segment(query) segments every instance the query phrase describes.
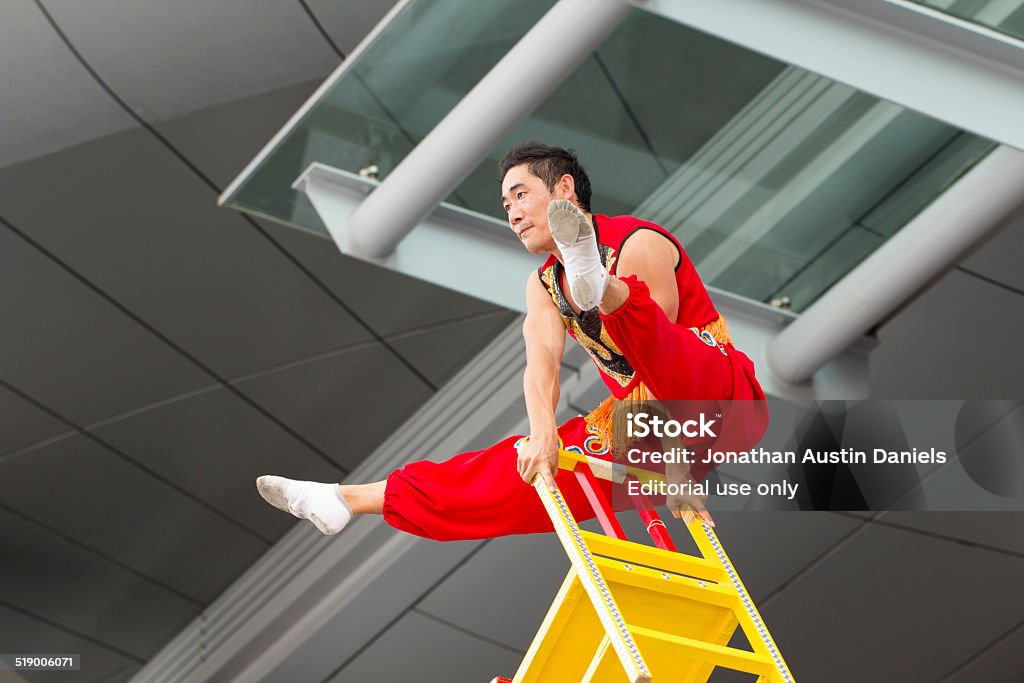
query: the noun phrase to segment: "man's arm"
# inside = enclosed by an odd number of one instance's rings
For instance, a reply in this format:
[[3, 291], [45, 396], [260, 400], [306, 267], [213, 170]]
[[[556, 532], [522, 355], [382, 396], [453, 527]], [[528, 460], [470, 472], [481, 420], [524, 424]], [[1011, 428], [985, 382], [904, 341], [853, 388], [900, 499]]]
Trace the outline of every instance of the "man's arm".
[[[635, 275], [646, 284], [654, 301], [658, 303], [670, 321], [675, 322], [679, 304], [675, 270], [680, 257], [678, 249], [667, 237], [652, 230], [639, 230], [629, 237], [622, 247], [616, 271], [618, 277]], [[613, 278], [600, 305], [601, 312], [607, 314], [619, 308], [626, 300], [629, 291], [627, 285]]]
[[558, 439], [555, 409], [560, 396], [559, 371], [565, 344], [565, 328], [557, 308], [535, 273], [531, 273], [526, 287], [527, 314], [523, 327], [527, 365], [524, 375], [524, 391], [530, 427], [529, 439], [520, 446], [517, 466], [520, 475], [528, 484], [538, 472], [550, 487], [554, 489], [554, 478], [557, 473]]

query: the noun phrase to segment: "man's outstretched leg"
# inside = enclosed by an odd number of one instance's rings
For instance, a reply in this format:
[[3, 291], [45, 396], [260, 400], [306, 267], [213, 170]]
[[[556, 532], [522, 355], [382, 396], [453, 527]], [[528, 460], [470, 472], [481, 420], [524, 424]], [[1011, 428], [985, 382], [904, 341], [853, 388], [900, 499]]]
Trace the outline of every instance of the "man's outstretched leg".
[[345, 485], [294, 480], [276, 476], [268, 475], [257, 478], [257, 488], [260, 494], [268, 503], [301, 519], [309, 520], [324, 534], [332, 535], [341, 532], [355, 514], [382, 513], [386, 481], [382, 481], [361, 485]]
[[[345, 485], [298, 481], [275, 476], [263, 476], [256, 481], [260, 495], [277, 508], [309, 521], [325, 534], [339, 533], [356, 514], [382, 514], [388, 524], [402, 531], [436, 540], [469, 540], [508, 535], [553, 531], [550, 519], [533, 487], [521, 479], [516, 468], [517, 446], [525, 437], [511, 436], [484, 450], [459, 454], [443, 462], [423, 461], [412, 462], [391, 473], [387, 480], [361, 485]], [[581, 417], [576, 417], [559, 427], [559, 437], [564, 445], [597, 457], [607, 457], [607, 448]], [[570, 509], [579, 522], [595, 515], [573, 472], [559, 471], [556, 482]]]

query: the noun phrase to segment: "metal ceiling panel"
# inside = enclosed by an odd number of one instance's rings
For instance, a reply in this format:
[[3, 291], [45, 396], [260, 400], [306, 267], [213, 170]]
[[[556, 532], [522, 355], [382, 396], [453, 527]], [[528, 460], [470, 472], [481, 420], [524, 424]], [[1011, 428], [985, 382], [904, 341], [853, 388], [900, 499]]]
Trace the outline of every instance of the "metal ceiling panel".
[[260, 221], [263, 226], [338, 296], [345, 300], [359, 316], [382, 335], [387, 336], [432, 325], [439, 322], [501, 310], [492, 303], [473, 297], [472, 292], [457, 292], [341, 254], [335, 244], [327, 237]]
[[[79, 673], [64, 672], [60, 674], [62, 682], [91, 681], [113, 674], [124, 667], [134, 665], [134, 660], [115, 652], [94, 641], [90, 641], [19, 611], [0, 605], [0, 642], [13, 652], [38, 652], [42, 644], [49, 652], [81, 654], [81, 669]], [[54, 675], [23, 672], [18, 673], [0, 670], [0, 683], [11, 683], [30, 680], [43, 680], [44, 675], [50, 680], [57, 680]]]
[[237, 396], [225, 389], [218, 389], [133, 415], [96, 429], [97, 436], [142, 464], [268, 540], [275, 540], [297, 520], [267, 505], [256, 493], [255, 478], [262, 474], [280, 472], [295, 478], [321, 481], [340, 480], [341, 471]]
[[224, 377], [266, 368], [370, 338], [368, 333], [306, 275], [240, 217], [216, 208], [213, 192], [145, 131], [132, 131], [75, 147], [55, 156], [20, 165], [16, 173], [0, 172], [0, 201], [8, 219], [125, 306]]
[[[999, 513], [990, 519], [979, 516], [987, 526], [1000, 527], [1009, 526], [1009, 529], [993, 529], [982, 531], [964, 540], [968, 544], [974, 542], [984, 544], [1013, 542], [1008, 541], [1005, 534], [1020, 533], [1020, 528], [1013, 525], [1021, 519], [1021, 497], [1012, 495], [1002, 495], [991, 490], [997, 485], [1009, 488], [1019, 487], [1021, 479], [1020, 430], [1019, 423], [1012, 428], [1009, 440], [988, 438], [974, 442], [968, 452], [973, 456], [987, 459], [995, 473], [984, 474], [976, 480], [970, 476], [958, 459], [951, 459], [928, 478], [928, 496], [933, 510], [945, 510], [963, 516], [969, 514], [962, 511], [965, 507], [975, 513]], [[941, 535], [959, 540], [959, 534], [965, 533], [963, 527], [954, 527], [954, 533]], [[1006, 459], [1001, 463], [994, 459], [1001, 456]], [[1016, 552], [1011, 546], [1007, 551]]]
[[183, 0], [171, 3], [130, 0], [101, 0], [85, 4], [72, 0], [47, 0], [43, 2], [67, 36], [108, 85], [149, 121], [165, 119], [221, 102], [327, 75], [340, 61], [298, 2], [259, 0], [242, 3], [232, 0]]
[[[471, 633], [455, 629], [416, 612], [409, 612], [387, 630], [334, 677], [328, 683], [360, 683], [367, 681], [443, 680], [447, 683], [478, 683], [492, 679], [496, 675], [511, 676], [518, 667], [522, 654], [475, 637]], [[493, 618], [500, 619], [503, 615], [493, 614]]]
[[[433, 590], [417, 605], [418, 609], [487, 639], [500, 642], [523, 653], [528, 649], [570, 566], [562, 546], [553, 534], [534, 534], [493, 539]], [[501, 674], [510, 677], [513, 671], [494, 671], [491, 675]]]
[[1024, 344], [1024, 297], [955, 269], [932, 285], [878, 330], [880, 344], [872, 353], [870, 359], [871, 395], [877, 398], [1019, 399], [1024, 381], [1024, 365], [1011, 359], [1017, 359]]
[[0, 413], [3, 417], [3, 428], [0, 432], [0, 457], [15, 450], [54, 436], [68, 432], [68, 426], [0, 385]]
[[935, 681], [1019, 622], [1024, 609], [1024, 592], [1018, 590], [1024, 559], [973, 549], [956, 543], [874, 525], [832, 554], [760, 610], [797, 680], [855, 683], [868, 680]]
[[943, 678], [939, 683], [977, 683], [983, 681], [987, 683], [1015, 683], [1020, 680], [1020, 674], [1024, 660], [1024, 621], [1007, 637], [994, 642], [989, 650], [980, 654], [977, 659], [947, 678]]
[[881, 521], [934, 534], [1001, 549], [1024, 556], [1024, 537], [1020, 534], [1024, 526], [1024, 513], [1005, 511], [996, 515], [974, 512], [887, 512], [880, 517]]
[[[236, 386], [244, 393], [310, 441], [342, 467], [351, 471], [432, 395], [432, 390], [377, 343], [334, 354], [240, 381]], [[279, 462], [275, 473], [295, 477], [291, 463]]]
[[[9, 229], [0, 224], [0, 253], [3, 259], [4, 286], [0, 290], [0, 319], [18, 333], [0, 335], [0, 378], [74, 422], [84, 424], [211, 383], [211, 377], [132, 320]], [[17, 423], [7, 439], [32, 425]], [[39, 205], [43, 203], [29, 196], [23, 199]]]
[[0, 510], [0, 543], [4, 560], [0, 565], [0, 586], [18, 586], [17, 590], [4, 591], [3, 602], [73, 632], [85, 634], [117, 651], [139, 658], [150, 656], [168, 637], [200, 610], [195, 605], [5, 510]]
[[455, 374], [475, 352], [482, 348], [499, 334], [505, 334], [509, 325], [518, 315], [510, 311], [498, 310], [494, 314], [393, 337], [391, 342], [396, 350], [409, 360], [437, 386], [441, 385]]
[[84, 436], [78, 436], [15, 458], [0, 461], [0, 498], [3, 504], [112, 558], [200, 603], [208, 603], [265, 551], [267, 544]]
[[0, 168], [23, 160], [53, 152], [84, 141], [130, 128], [137, 125], [95, 82], [76, 60], [33, 2], [0, 2], [0, 62], [3, 66], [4, 95], [0, 100], [0, 119], [3, 123], [3, 133], [0, 137]]
[[164, 136], [220, 188], [225, 187], [237, 173], [306, 99], [320, 83], [319, 79], [261, 93], [226, 103], [216, 105], [154, 125]]
[[122, 670], [108, 677], [105, 676], [99, 679], [92, 681], [92, 683], [128, 683], [136, 673], [140, 670], [141, 666], [133, 665]]
[[[378, 517], [361, 517], [333, 540], [325, 539], [306, 523], [292, 530], [211, 606], [206, 618], [192, 622], [146, 669], [139, 679], [159, 683], [170, 681], [236, 680], [240, 681], [325, 680], [347, 658], [355, 655], [478, 548], [480, 542], [438, 543], [395, 532]], [[504, 335], [468, 363], [466, 369], [444, 387], [380, 446], [378, 451], [352, 474], [353, 480], [376, 481], [415, 456], [416, 451], [451, 453], [464, 450], [468, 441], [487, 438], [491, 443], [503, 434], [493, 433], [498, 419], [514, 411], [508, 409], [521, 393], [521, 357], [515, 336]]]
[[341, 51], [347, 56], [395, 4], [395, 0], [346, 0], [346, 2], [337, 2], [333, 0], [304, 0]]
[[1015, 289], [1020, 292], [1024, 292], [1024, 271], [1021, 267], [1021, 254], [1024, 254], [1024, 214], [1022, 214], [995, 235], [961, 263], [962, 267]]
[[743, 512], [715, 512], [716, 531], [753, 599], [759, 601], [776, 590], [829, 549], [858, 525], [856, 520], [825, 512]]

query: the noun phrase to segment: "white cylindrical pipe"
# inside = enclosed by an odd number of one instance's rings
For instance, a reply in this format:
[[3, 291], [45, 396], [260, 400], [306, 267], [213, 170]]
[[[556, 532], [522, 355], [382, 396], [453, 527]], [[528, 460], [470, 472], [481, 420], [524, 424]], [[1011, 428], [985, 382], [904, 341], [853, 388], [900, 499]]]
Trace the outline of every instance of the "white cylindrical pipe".
[[992, 152], [819, 299], [767, 345], [766, 358], [771, 372], [780, 379], [795, 384], [809, 380], [815, 372], [911, 297], [924, 284], [952, 265], [971, 247], [983, 239], [1024, 203], [1024, 153], [1002, 145]]
[[561, 0], [534, 26], [391, 173], [351, 216], [348, 225], [348, 242], [354, 253], [366, 257], [382, 257], [391, 253], [399, 242], [465, 178], [486, 154], [570, 74], [630, 12], [631, 6], [624, 0]]

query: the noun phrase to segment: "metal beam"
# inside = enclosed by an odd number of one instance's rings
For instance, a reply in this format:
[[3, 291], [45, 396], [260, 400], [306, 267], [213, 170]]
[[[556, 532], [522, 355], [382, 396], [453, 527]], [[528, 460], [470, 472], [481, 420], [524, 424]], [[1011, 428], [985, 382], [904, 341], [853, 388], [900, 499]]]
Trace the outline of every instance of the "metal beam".
[[632, 0], [637, 6], [677, 22], [845, 84], [1018, 149], [1024, 149], [1024, 126], [1020, 126], [1020, 112], [1024, 111], [1024, 50], [1020, 41], [983, 26], [904, 0], [859, 0], [855, 2], [826, 2], [822, 0], [716, 0], [712, 2], [679, 2], [675, 0]]
[[[489, 217], [445, 204], [435, 205], [416, 229], [387, 256], [375, 258], [354, 254], [372, 263], [516, 310], [525, 310], [524, 285], [527, 275], [540, 265], [538, 258], [526, 252], [505, 223]], [[316, 209], [334, 241], [343, 253], [352, 253], [348, 243], [350, 218], [378, 183], [315, 162], [295, 182], [292, 188], [305, 192]]]
[[768, 344], [765, 354], [771, 374], [788, 383], [806, 382], [821, 367], [889, 315], [935, 277], [957, 262], [967, 250], [984, 239], [1024, 204], [1024, 153], [1007, 147], [999, 147], [966, 174], [856, 268], [841, 280]]
[[[541, 263], [541, 258], [527, 253], [510, 232], [496, 219], [443, 204], [434, 209], [412, 233], [388, 257], [364, 259], [378, 265], [520, 311], [525, 313], [524, 281]], [[795, 314], [709, 287], [715, 305], [729, 321], [731, 334], [737, 345], [758, 363], [759, 378], [765, 390], [778, 397], [794, 399], [855, 399], [867, 396], [867, 355], [875, 343], [866, 337], [857, 339], [828, 362], [809, 384], [791, 384], [762, 372], [761, 356], [768, 343], [797, 318]], [[345, 238], [341, 229], [375, 183], [352, 173], [314, 163], [297, 180], [294, 187], [307, 193], [336, 243]], [[459, 254], [458, 267], [452, 267], [452, 253]]]
[[391, 173], [351, 216], [345, 229], [343, 251], [366, 257], [382, 257], [391, 253], [399, 242], [459, 184], [501, 139], [529, 114], [622, 22], [633, 8], [623, 0], [561, 0], [534, 26]]

